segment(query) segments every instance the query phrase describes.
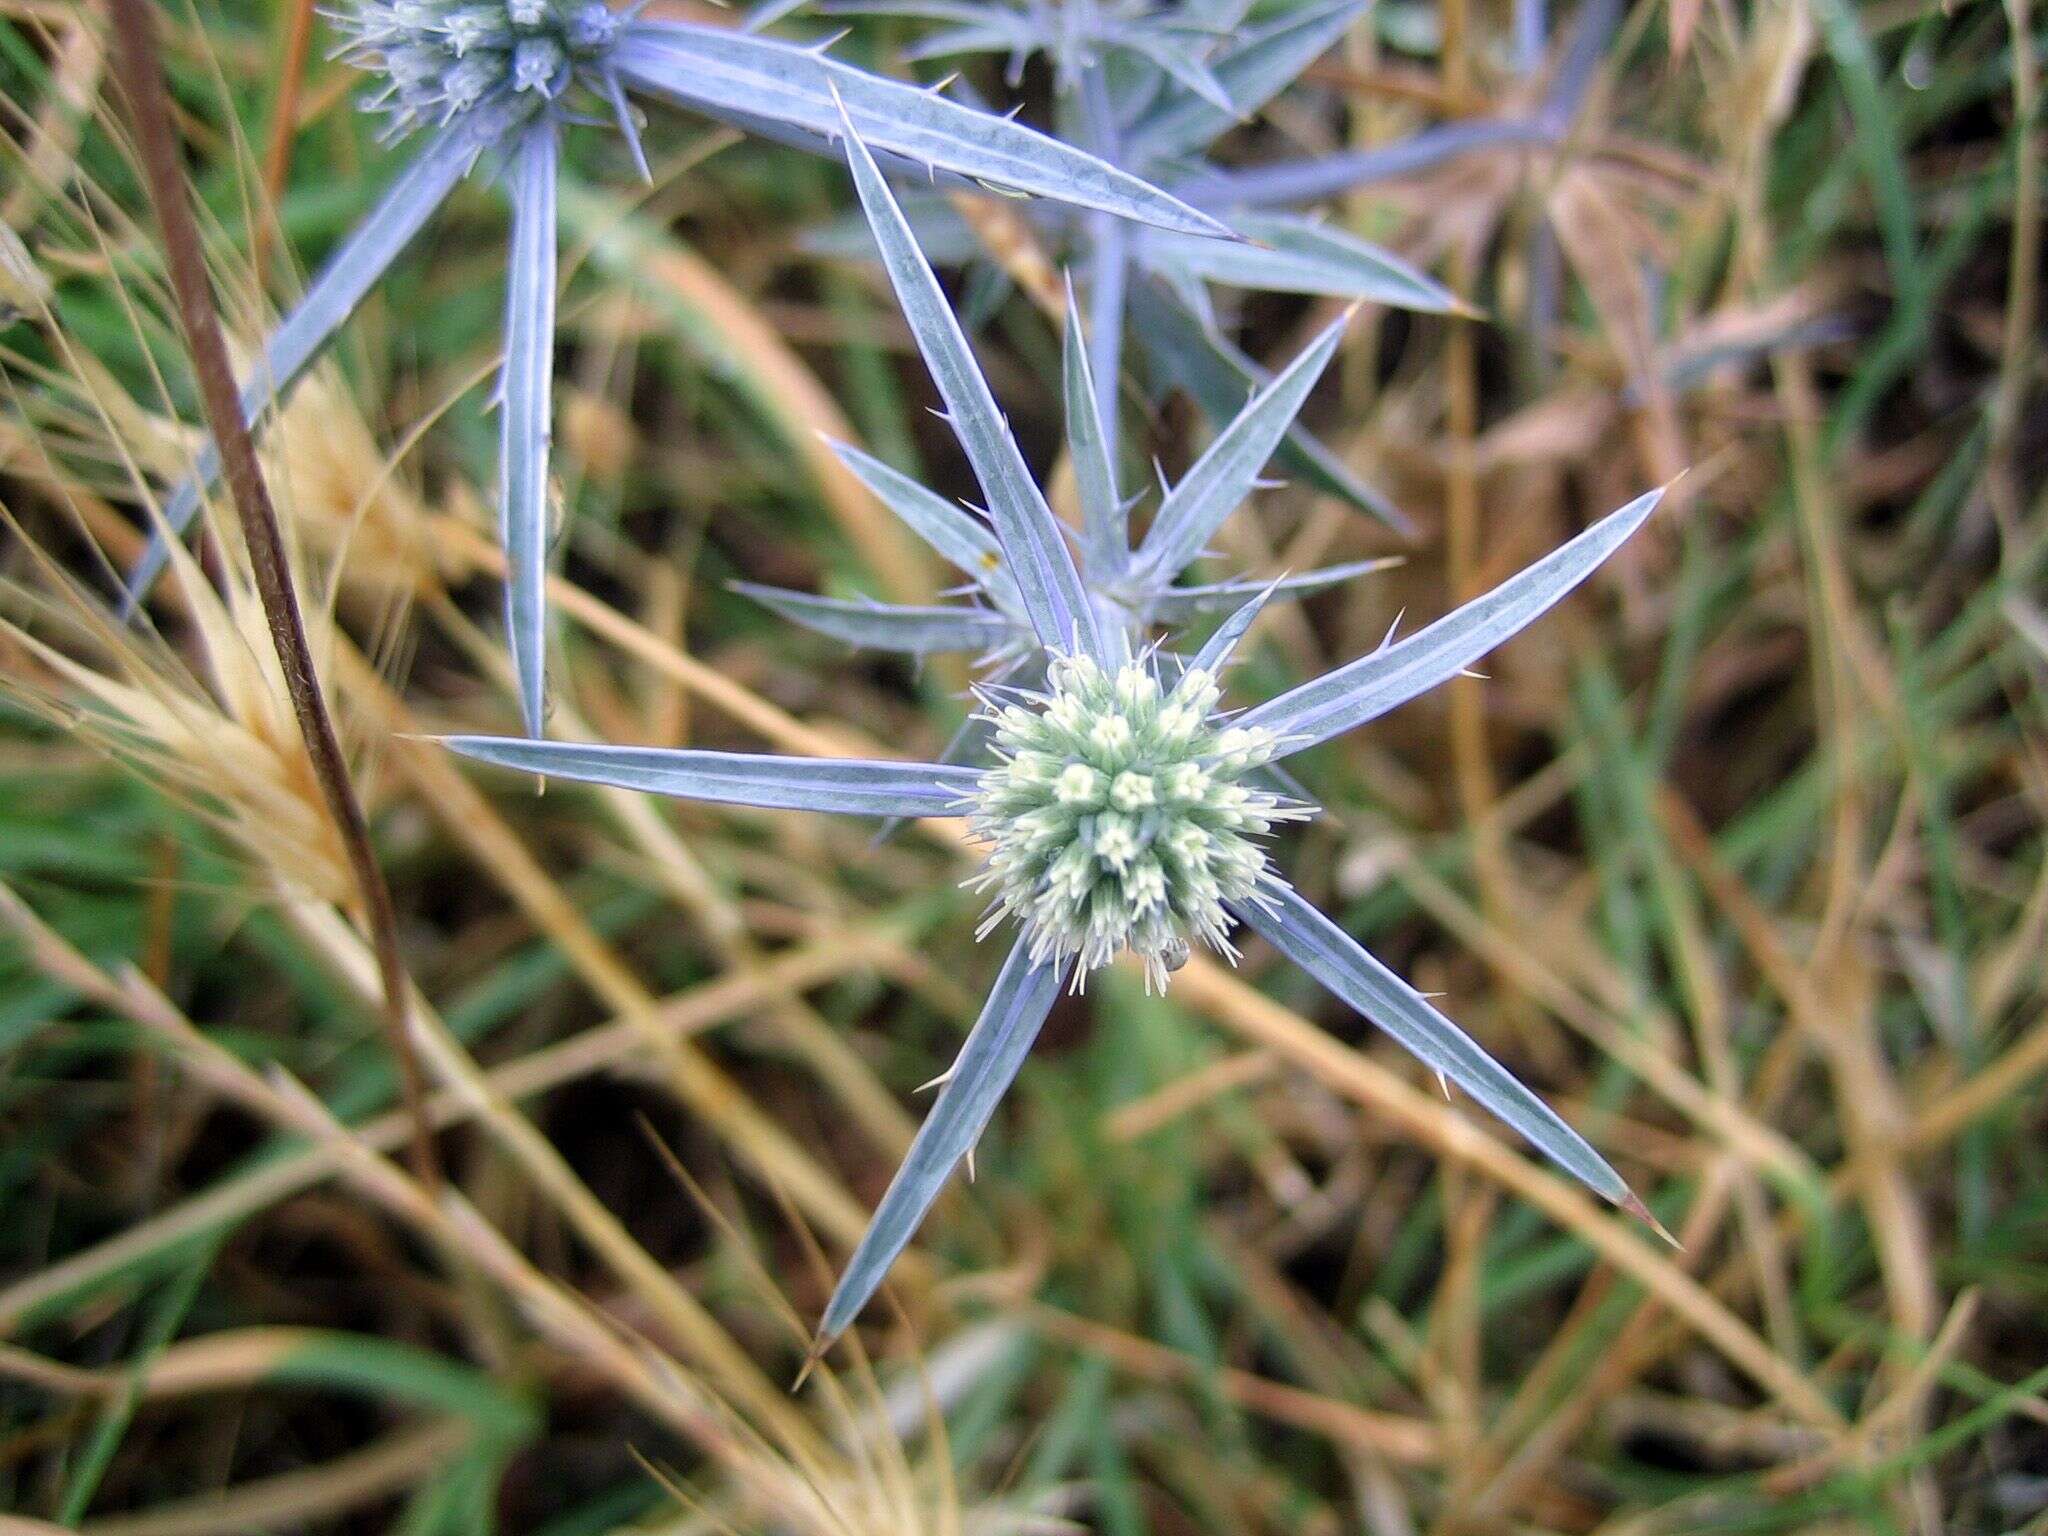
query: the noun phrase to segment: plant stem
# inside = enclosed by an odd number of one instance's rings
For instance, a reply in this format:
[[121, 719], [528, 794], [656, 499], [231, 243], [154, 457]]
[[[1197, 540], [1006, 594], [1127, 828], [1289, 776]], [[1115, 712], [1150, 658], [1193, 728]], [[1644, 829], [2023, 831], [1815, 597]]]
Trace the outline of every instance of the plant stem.
[[166, 263], [204, 408], [248, 549], [254, 580], [310, 762], [359, 888], [383, 992], [383, 1022], [400, 1074], [403, 1099], [415, 1127], [410, 1154], [422, 1184], [438, 1188], [439, 1170], [425, 1112], [424, 1083], [409, 1031], [409, 981], [399, 952], [393, 903], [370, 844], [367, 822], [322, 693], [274, 508], [244, 421], [212, 297], [198, 233], [190, 210], [150, 0], [111, 0], [116, 71], [135, 132], [137, 153], [160, 229]]

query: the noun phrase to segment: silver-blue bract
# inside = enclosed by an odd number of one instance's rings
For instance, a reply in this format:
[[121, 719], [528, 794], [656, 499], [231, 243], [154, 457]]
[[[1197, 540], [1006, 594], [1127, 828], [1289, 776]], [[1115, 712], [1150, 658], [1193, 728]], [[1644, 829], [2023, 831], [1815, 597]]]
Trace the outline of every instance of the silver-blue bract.
[[[1186, 663], [1165, 657], [1151, 641], [1167, 592], [1146, 587], [1095, 591], [1025, 464], [893, 198], [859, 136], [845, 126], [848, 160], [892, 280], [993, 514], [986, 524], [859, 454], [848, 463], [935, 546], [975, 573], [989, 608], [886, 610], [900, 626], [954, 611], [994, 622], [1042, 687], [984, 689], [984, 731], [964, 763], [847, 762], [457, 736], [446, 744], [474, 760], [529, 772], [717, 802], [895, 817], [965, 812], [991, 856], [977, 882], [995, 893], [988, 926], [1018, 929], [988, 1001], [824, 1312], [820, 1346], [853, 1322], [983, 1129], [1063, 985], [1128, 949], [1161, 986], [1197, 942], [1229, 955], [1231, 925], [1243, 922], [1602, 1197], [1640, 1209], [1623, 1180], [1588, 1143], [1432, 1005], [1288, 887], [1261, 845], [1273, 824], [1309, 813], [1264, 780], [1272, 764], [1448, 680], [1564, 598], [1650, 516], [1662, 493], [1647, 493], [1489, 593], [1416, 634], [1235, 717], [1220, 704], [1220, 677], [1272, 588], [1257, 588]], [[1156, 573], [1202, 543], [1244, 494], [1335, 343], [1325, 336], [1254, 401], [1186, 478], [1132, 559], [1113, 477], [1102, 462], [1077, 466], [1091, 530], [1082, 544], [1124, 572]], [[1078, 449], [1095, 441], [1085, 363], [1069, 350], [1068, 397]], [[861, 617], [849, 604], [836, 621], [858, 637]], [[788, 593], [776, 605], [817, 623]], [[1069, 316], [1069, 349], [1079, 349], [1079, 318]]]
[[[420, 139], [415, 157], [321, 270], [270, 339], [242, 391], [241, 406], [252, 427], [282, 397], [481, 156], [493, 159], [512, 206], [503, 367], [497, 397], [501, 409], [500, 522], [508, 563], [506, 628], [522, 711], [529, 732], [543, 729], [546, 638], [545, 582], [551, 525], [549, 466], [556, 261], [555, 201], [563, 132], [586, 101], [601, 107], [623, 132], [644, 175], [646, 166], [627, 92], [638, 90], [784, 141], [826, 151], [844, 113], [881, 151], [924, 175], [1064, 201], [1106, 216], [1152, 223], [1190, 238], [1226, 237], [1227, 228], [1135, 176], [1017, 123], [837, 62], [820, 49], [727, 29], [645, 19], [637, 6], [616, 11], [599, 0], [354, 0], [335, 15], [347, 39], [344, 56], [382, 81], [366, 104], [389, 117], [391, 136]], [[188, 479], [165, 498], [164, 523], [173, 537], [187, 528], [220, 464], [208, 443]], [[167, 561], [160, 535], [131, 576], [126, 601], [140, 602]]]
[[1180, 579], [1231, 513], [1252, 493], [1337, 347], [1346, 319], [1332, 324], [1243, 406], [1179, 483], [1167, 489], [1142, 544], [1130, 546], [1128, 499], [1120, 488], [1077, 307], [1069, 290], [1063, 357], [1065, 418], [1083, 518], [1078, 564], [1050, 531], [1058, 528], [1028, 472], [901, 207], [858, 141], [850, 154], [856, 185], [873, 237], [988, 503], [991, 527], [856, 449], [838, 447], [849, 468], [966, 578], [977, 602], [952, 610], [849, 603], [770, 589], [746, 588], [788, 617], [835, 638], [871, 648], [919, 653], [955, 649], [983, 654], [1003, 678], [1031, 648], [1078, 648], [1112, 667], [1129, 653], [1127, 636], [1227, 612], [1258, 593], [1297, 597], [1382, 566], [1371, 561], [1293, 575], [1273, 584], [1180, 585]]
[[[1127, 171], [1166, 184], [1207, 180], [1201, 155], [1222, 132], [1255, 114], [1332, 46], [1364, 9], [1362, 0], [1190, 0], [1158, 5], [1145, 0], [822, 0], [825, 12], [905, 16], [937, 23], [910, 55], [1007, 54], [1014, 67], [1038, 53], [1053, 64], [1062, 134]], [[1062, 241], [1082, 282], [1097, 405], [1111, 459], [1115, 460], [1126, 328], [1137, 338], [1159, 385], [1184, 389], [1213, 423], [1227, 421], [1265, 381], [1259, 370], [1224, 339], [1210, 299], [1210, 286], [1352, 298], [1425, 313], [1453, 313], [1463, 307], [1448, 289], [1396, 255], [1301, 212], [1231, 214], [1245, 241], [1223, 245], [1097, 219], [1039, 218], [1049, 240]], [[1284, 468], [1405, 532], [1408, 522], [1392, 504], [1299, 427], [1290, 427], [1279, 454]], [[941, 234], [946, 250], [964, 249], [950, 237], [958, 215], [942, 201], [922, 197], [906, 206], [922, 239]], [[846, 248], [845, 238], [827, 235], [828, 248]]]
[[[934, 28], [909, 50], [912, 56], [1007, 55], [1013, 68], [1035, 53], [1053, 65], [1061, 133], [1075, 143], [1228, 219], [1247, 241], [1226, 246], [1092, 217], [1075, 220], [1042, 210], [1036, 218], [1048, 240], [1063, 245], [1082, 283], [1098, 406], [1114, 459], [1126, 332], [1143, 355], [1155, 388], [1182, 390], [1214, 425], [1229, 420], [1266, 380], [1261, 370], [1226, 338], [1211, 289], [1291, 292], [1365, 300], [1425, 313], [1459, 310], [1455, 295], [1402, 259], [1320, 219], [1313, 205], [1323, 198], [1474, 154], [1555, 147], [1565, 142], [1618, 18], [1621, 0], [1584, 0], [1538, 104], [1513, 114], [1443, 123], [1382, 146], [1235, 169], [1214, 167], [1203, 158], [1220, 134], [1260, 111], [1333, 46], [1366, 11], [1365, 0], [823, 0], [817, 8], [836, 14], [884, 14], [929, 21]], [[1283, 471], [1406, 532], [1410, 524], [1395, 504], [1300, 426], [1293, 426], [1276, 456]], [[926, 196], [906, 205], [926, 249], [963, 262], [979, 253], [972, 236], [944, 200]], [[841, 228], [814, 237], [814, 249], [858, 252]], [[1532, 68], [1544, 40], [1530, 42]]]

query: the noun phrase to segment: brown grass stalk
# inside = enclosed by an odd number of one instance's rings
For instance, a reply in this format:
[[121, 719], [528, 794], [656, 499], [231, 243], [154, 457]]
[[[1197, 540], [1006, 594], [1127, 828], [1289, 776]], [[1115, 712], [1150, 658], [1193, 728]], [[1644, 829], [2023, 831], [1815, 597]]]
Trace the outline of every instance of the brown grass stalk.
[[[15, 1333], [63, 1297], [96, 1286], [143, 1257], [215, 1227], [232, 1224], [333, 1177], [343, 1165], [330, 1148], [315, 1147], [233, 1177], [0, 1289], [0, 1335]], [[812, 987], [864, 965], [886, 965], [897, 942], [882, 932], [866, 931], [828, 939], [778, 956], [757, 976], [724, 977], [663, 1001], [654, 1020], [667, 1033], [686, 1038], [748, 1014], [763, 1004], [773, 989]], [[492, 1089], [510, 1101], [524, 1100], [583, 1077], [619, 1067], [645, 1050], [643, 1032], [636, 1023], [615, 1019], [494, 1069], [488, 1076]], [[398, 1110], [350, 1128], [350, 1136], [367, 1149], [383, 1153], [403, 1145], [410, 1130], [410, 1117]], [[429, 1100], [430, 1121], [438, 1128], [461, 1123], [476, 1114], [477, 1099], [444, 1089]], [[26, 908], [0, 890], [0, 917], [20, 931]], [[78, 972], [51, 972], [72, 985]]]
[[399, 945], [395, 909], [370, 841], [368, 825], [324, 698], [295, 589], [282, 530], [239, 405], [233, 374], [213, 301], [200, 238], [191, 212], [157, 39], [154, 7], [145, 0], [112, 0], [116, 66], [135, 133], [137, 154], [155, 211], [179, 317], [230, 494], [240, 519], [253, 575], [310, 762], [354, 874], [380, 977], [385, 1034], [400, 1070], [403, 1096], [417, 1128], [410, 1150], [416, 1174], [430, 1188], [439, 1182], [438, 1165], [426, 1115], [424, 1082], [409, 1032], [407, 1005], [409, 982]]

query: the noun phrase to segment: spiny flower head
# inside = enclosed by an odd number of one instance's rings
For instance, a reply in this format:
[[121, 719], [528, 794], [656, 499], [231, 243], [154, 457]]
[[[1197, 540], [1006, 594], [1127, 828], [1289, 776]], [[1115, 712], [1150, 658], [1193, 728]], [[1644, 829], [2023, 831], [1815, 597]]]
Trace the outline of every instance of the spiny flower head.
[[344, 53], [353, 64], [382, 73], [389, 84], [374, 104], [390, 112], [394, 131], [402, 135], [424, 125], [446, 125], [481, 106], [497, 105], [540, 110], [579, 83], [602, 88], [605, 61], [629, 18], [599, 0], [360, 0], [335, 18], [352, 38]]
[[983, 773], [971, 802], [975, 832], [990, 846], [987, 864], [971, 885], [996, 892], [984, 931], [1008, 917], [1019, 922], [1035, 962], [1079, 960], [1074, 985], [1126, 949], [1141, 959], [1154, 989], [1185, 962], [1193, 939], [1231, 956], [1227, 902], [1260, 901], [1261, 888], [1278, 882], [1257, 839], [1279, 822], [1302, 819], [1310, 809], [1246, 781], [1283, 746], [1268, 730], [1233, 725], [1216, 713], [1220, 687], [1207, 669], [1190, 667], [1169, 690], [1144, 662], [1128, 662], [1112, 674], [1086, 655], [1060, 655], [1049, 665], [1046, 692], [985, 701], [996, 764]]

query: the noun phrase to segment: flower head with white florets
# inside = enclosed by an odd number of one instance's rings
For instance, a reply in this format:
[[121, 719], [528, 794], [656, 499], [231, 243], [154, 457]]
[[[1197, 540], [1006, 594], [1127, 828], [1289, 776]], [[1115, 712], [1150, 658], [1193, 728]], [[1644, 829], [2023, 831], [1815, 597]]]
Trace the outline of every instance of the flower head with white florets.
[[995, 892], [983, 933], [1007, 918], [1017, 921], [1035, 962], [1075, 962], [1073, 987], [1126, 950], [1141, 960], [1154, 991], [1186, 961], [1194, 940], [1234, 959], [1227, 903], [1261, 900], [1263, 888], [1279, 883], [1258, 840], [1278, 823], [1306, 818], [1312, 809], [1246, 780], [1271, 761], [1282, 745], [1270, 730], [1232, 725], [1216, 712], [1221, 690], [1211, 671], [1191, 666], [1168, 690], [1146, 662], [1127, 662], [1112, 675], [1086, 655], [1060, 655], [1049, 664], [1046, 691], [982, 694], [994, 759], [968, 803], [975, 832], [990, 848], [987, 863], [969, 887]]
[[580, 84], [611, 101], [618, 94], [607, 61], [631, 14], [613, 11], [603, 0], [358, 0], [333, 18], [351, 38], [342, 53], [350, 62], [383, 75], [388, 83], [371, 105], [390, 114], [393, 135], [401, 136], [423, 126], [445, 126], [479, 108], [543, 110]]

